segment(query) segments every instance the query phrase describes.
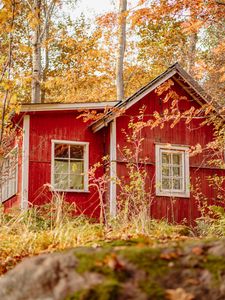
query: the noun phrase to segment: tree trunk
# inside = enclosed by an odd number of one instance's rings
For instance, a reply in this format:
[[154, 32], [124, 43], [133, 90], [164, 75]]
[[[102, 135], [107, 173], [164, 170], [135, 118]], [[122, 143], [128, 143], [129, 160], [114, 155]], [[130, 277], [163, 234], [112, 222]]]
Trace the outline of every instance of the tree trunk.
[[[196, 48], [198, 40], [198, 32], [196, 31], [194, 31], [190, 34], [189, 39], [188, 56], [188, 64], [187, 69], [188, 73], [190, 73], [193, 77], [194, 75], [194, 69], [196, 57]], [[192, 6], [190, 9], [190, 21], [191, 23], [196, 21], [194, 8]]]
[[41, 101], [41, 48], [40, 33], [41, 35], [40, 24], [41, 20], [40, 19], [41, 4], [41, 0], [35, 0], [34, 9], [36, 13], [36, 15], [37, 23], [35, 28], [34, 33], [32, 44], [32, 59], [33, 63], [32, 74], [32, 97], [31, 102], [34, 103], [40, 103]]
[[187, 71], [192, 75], [194, 75], [194, 68], [196, 56], [196, 47], [198, 39], [198, 37], [197, 33], [193, 33], [190, 35], [190, 39], [188, 53], [188, 66]]
[[124, 100], [124, 82], [123, 75], [124, 57], [126, 45], [126, 16], [127, 4], [127, 0], [118, 0], [120, 1], [119, 6], [119, 15], [118, 22], [119, 20], [118, 40], [118, 51], [117, 55], [116, 74], [116, 82], [117, 96], [117, 100]]
[[[42, 80], [43, 78], [43, 87], [41, 95], [42, 95], [42, 102], [45, 102], [46, 94], [45, 86], [44, 86], [46, 82], [47, 77], [47, 73], [49, 69], [49, 48], [48, 44], [49, 32], [49, 21], [46, 26], [45, 37], [45, 43], [46, 41], [45, 50], [45, 55], [44, 53], [45, 61], [45, 67], [44, 65]], [[46, 16], [45, 16], [46, 18], [48, 17]]]

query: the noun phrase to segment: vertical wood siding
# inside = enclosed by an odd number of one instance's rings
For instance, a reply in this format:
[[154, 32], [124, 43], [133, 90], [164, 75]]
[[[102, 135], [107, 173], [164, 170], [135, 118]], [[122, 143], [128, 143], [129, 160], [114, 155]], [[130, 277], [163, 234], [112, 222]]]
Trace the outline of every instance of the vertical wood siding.
[[[186, 125], [184, 121], [180, 121], [172, 130], [167, 122], [162, 130], [158, 127], [152, 129], [148, 128], [142, 129], [142, 138], [144, 138], [142, 150], [140, 154], [140, 158], [148, 158], [147, 163], [148, 181], [145, 188], [153, 194], [153, 200], [150, 204], [150, 213], [152, 217], [160, 219], [164, 218], [179, 223], [186, 220], [189, 224], [193, 223], [196, 218], [200, 216], [199, 205], [192, 192], [190, 198], [175, 198], [155, 196], [155, 143], [168, 143], [178, 145], [183, 145], [194, 146], [199, 143], [203, 148], [209, 142], [213, 140], [213, 130], [212, 126], [200, 126], [202, 119], [193, 119], [190, 124]], [[120, 151], [126, 146], [130, 147], [126, 140], [122, 129], [129, 133], [128, 124], [131, 118], [139, 115], [139, 110], [144, 106], [146, 107], [145, 112], [145, 120], [148, 120], [155, 111], [161, 112], [168, 107], [168, 103], [163, 103], [163, 98], [156, 95], [157, 94], [153, 91], [126, 111], [124, 115], [120, 116], [117, 120], [117, 144], [120, 150], [117, 155], [118, 162], [117, 173], [120, 178], [126, 178], [126, 170], [125, 163], [122, 162], [124, 158]], [[205, 154], [200, 154], [190, 158], [190, 170], [191, 184], [195, 185], [197, 179], [200, 178], [202, 193], [214, 203], [212, 200], [216, 195], [214, 190], [209, 186], [207, 177], [214, 174], [225, 175], [225, 171], [207, 168], [207, 162], [211, 157]], [[190, 96], [175, 83], [174, 88], [180, 96], [186, 96], [188, 100], [181, 100], [179, 103], [179, 109], [182, 111], [188, 110], [191, 106], [198, 107], [196, 102], [190, 100]]]
[[[30, 119], [30, 132], [31, 136], [30, 143], [30, 156], [29, 179], [29, 201], [34, 205], [42, 204], [49, 201], [51, 197], [49, 186], [51, 182], [51, 139], [61, 140], [76, 141], [89, 142], [89, 167], [100, 160], [104, 154], [104, 138], [103, 131], [96, 134], [93, 134], [87, 123], [83, 123], [82, 119], [77, 119], [78, 113], [66, 111], [68, 112], [52, 112], [32, 113]], [[64, 193], [65, 200], [71, 203], [75, 203], [77, 208], [77, 213], [84, 213], [92, 217], [98, 217], [99, 213], [99, 199], [97, 191], [91, 187], [89, 192], [70, 192]], [[103, 174], [101, 170], [99, 175]]]

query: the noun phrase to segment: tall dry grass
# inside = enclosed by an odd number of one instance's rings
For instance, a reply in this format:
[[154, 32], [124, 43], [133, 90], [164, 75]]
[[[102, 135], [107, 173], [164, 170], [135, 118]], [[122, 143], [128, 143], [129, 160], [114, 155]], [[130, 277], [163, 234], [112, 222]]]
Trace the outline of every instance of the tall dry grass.
[[33, 207], [28, 210], [23, 212], [15, 210], [7, 214], [3, 212], [3, 206], [0, 210], [0, 276], [13, 267], [25, 257], [37, 255], [41, 253], [59, 251], [79, 246], [102, 246], [108, 242], [119, 240], [141, 239], [151, 244], [161, 239], [162, 240], [180, 237], [182, 234], [180, 226], [173, 226], [164, 221], [157, 221], [146, 218], [146, 214], [140, 211], [139, 215], [132, 216], [124, 219], [124, 212], [119, 214], [115, 219], [107, 218], [107, 223], [102, 224], [83, 215], [77, 216], [73, 215], [74, 207], [65, 202], [61, 195], [54, 193], [51, 203], [38, 207]]

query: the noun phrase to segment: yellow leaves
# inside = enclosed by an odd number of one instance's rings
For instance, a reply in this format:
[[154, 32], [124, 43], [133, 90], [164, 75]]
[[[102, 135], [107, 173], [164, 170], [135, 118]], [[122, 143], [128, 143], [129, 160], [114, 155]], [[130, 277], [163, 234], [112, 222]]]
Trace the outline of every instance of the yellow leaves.
[[22, 52], [29, 54], [33, 53], [32, 52], [32, 48], [31, 47], [24, 44], [20, 44], [19, 46], [19, 50]]
[[17, 102], [17, 95], [15, 94], [13, 94], [10, 100], [10, 104], [16, 104]]
[[40, 24], [40, 18], [39, 20], [38, 15], [37, 13], [29, 12], [27, 18], [29, 22], [31, 28], [34, 29]]
[[195, 298], [193, 294], [187, 292], [182, 288], [179, 288], [175, 289], [170, 289], [166, 290], [166, 295], [168, 300], [194, 300]]
[[13, 86], [14, 82], [10, 80], [6, 80], [8, 79], [5, 80], [0, 83], [0, 86], [3, 90], [8, 91], [13, 88]]
[[9, 11], [8, 13], [7, 9], [3, 8], [1, 9], [0, 10], [0, 20], [1, 24], [8, 20], [9, 15], [8, 17], [8, 15]]

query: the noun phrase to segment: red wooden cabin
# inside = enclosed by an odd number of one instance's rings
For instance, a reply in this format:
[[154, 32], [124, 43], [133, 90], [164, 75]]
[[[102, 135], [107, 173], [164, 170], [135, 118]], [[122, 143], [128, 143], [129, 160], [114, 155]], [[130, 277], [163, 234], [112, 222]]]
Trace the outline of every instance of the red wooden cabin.
[[[5, 158], [2, 169], [9, 170], [6, 175], [2, 175], [1, 194], [1, 199], [6, 209], [16, 205], [25, 210], [29, 205], [41, 204], [49, 200], [49, 189], [63, 193], [67, 202], [76, 203], [79, 212], [95, 217], [99, 216], [99, 197], [96, 189], [89, 185], [88, 169], [106, 155], [110, 156], [110, 178], [119, 178], [126, 181], [127, 173], [126, 163], [120, 149], [128, 145], [122, 129], [129, 132], [128, 125], [131, 119], [138, 117], [140, 109], [145, 106], [144, 117], [146, 121], [155, 111], [162, 113], [169, 105], [163, 101], [163, 96], [156, 93], [156, 89], [169, 80], [173, 81], [173, 90], [180, 96], [179, 105], [179, 110], [184, 111], [192, 107], [199, 108], [209, 100], [199, 85], [176, 63], [166, 71], [123, 102], [70, 103], [72, 104], [54, 103], [26, 104], [22, 106], [20, 115], [15, 118], [17, 128], [21, 128], [18, 132], [13, 150]], [[202, 119], [194, 118], [188, 125], [182, 120], [172, 129], [168, 121], [162, 129], [158, 126], [151, 130], [148, 126], [142, 130], [143, 143], [140, 158], [145, 159], [145, 165], [148, 175], [146, 189], [151, 191], [153, 196], [150, 204], [150, 214], [157, 218], [165, 218], [179, 222], [186, 219], [189, 224], [199, 216], [198, 202], [190, 188], [196, 182], [197, 178], [201, 181], [201, 192], [210, 199], [216, 198], [215, 192], [208, 184], [207, 177], [214, 174], [225, 175], [225, 171], [208, 165], [207, 160], [210, 159], [202, 154], [189, 158], [189, 148], [199, 143], [203, 148], [207, 143], [213, 140], [213, 126], [200, 126]], [[109, 182], [108, 191], [105, 195], [105, 200], [112, 216], [116, 216], [118, 187], [114, 179]], [[120, 115], [114, 110], [106, 113], [100, 120], [84, 122], [82, 118], [77, 118], [83, 110], [96, 110], [101, 113], [107, 105], [123, 111]], [[102, 176], [103, 168], [98, 171], [98, 176]], [[13, 159], [16, 163], [12, 164]]]

